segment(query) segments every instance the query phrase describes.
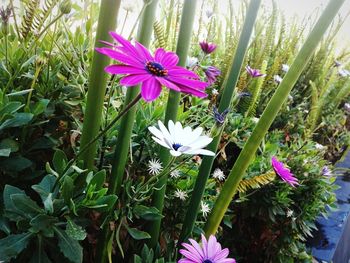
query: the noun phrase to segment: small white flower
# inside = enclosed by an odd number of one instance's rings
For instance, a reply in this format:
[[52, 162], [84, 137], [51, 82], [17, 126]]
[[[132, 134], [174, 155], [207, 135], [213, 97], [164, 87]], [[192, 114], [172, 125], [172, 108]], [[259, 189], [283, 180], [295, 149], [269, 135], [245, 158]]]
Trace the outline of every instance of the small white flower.
[[153, 159], [148, 162], [148, 170], [150, 174], [154, 175], [158, 175], [162, 170], [162, 165], [160, 161], [156, 159]]
[[274, 80], [276, 83], [280, 83], [282, 80], [282, 78], [278, 75], [274, 75]]
[[288, 72], [289, 68], [290, 68], [289, 65], [285, 64], [282, 64], [282, 71], [287, 72]]
[[189, 57], [188, 55], [186, 62], [186, 66], [189, 68], [191, 68], [197, 65], [198, 63], [198, 59], [195, 57]]
[[293, 210], [288, 209], [286, 215], [288, 217], [292, 217], [293, 213], [294, 214]]
[[318, 143], [316, 143], [315, 146], [315, 148], [319, 150], [322, 150], [326, 147]]
[[204, 217], [207, 217], [207, 215], [210, 211], [210, 209], [208, 204], [202, 201], [201, 202], [201, 211]]
[[174, 196], [178, 198], [183, 201], [185, 201], [188, 196], [186, 192], [179, 189], [178, 189], [174, 192]]
[[321, 173], [322, 171], [322, 175], [327, 176], [332, 176], [333, 175], [331, 170], [330, 170], [328, 166], [325, 166], [323, 167]]
[[213, 178], [218, 179], [220, 181], [226, 180], [225, 179], [225, 175], [221, 169], [217, 168], [216, 168], [213, 173]]
[[217, 89], [213, 88], [212, 91], [212, 95], [216, 96], [220, 94], [219, 93]]
[[345, 111], [350, 114], [350, 103], [345, 103], [344, 106]]
[[205, 135], [201, 135], [204, 130], [200, 127], [193, 130], [189, 127], [183, 128], [180, 122], [174, 123], [171, 119], [168, 123], [168, 130], [165, 126], [161, 121], [158, 121], [159, 130], [155, 126], [148, 127], [149, 131], [155, 136], [152, 136], [153, 140], [164, 147], [169, 149], [171, 155], [176, 157], [182, 154], [199, 155], [204, 155], [213, 156], [216, 154], [211, 151], [202, 148], [206, 147], [213, 139]]
[[342, 77], [346, 77], [350, 76], [350, 71], [347, 70], [342, 68], [339, 68], [338, 70], [338, 74]]
[[133, 12], [135, 7], [134, 6], [133, 4], [129, 3], [128, 3], [124, 5], [123, 8], [125, 11], [129, 12]]
[[170, 174], [171, 178], [174, 178], [175, 179], [180, 177], [181, 175], [180, 176], [180, 171], [178, 170], [173, 170]]

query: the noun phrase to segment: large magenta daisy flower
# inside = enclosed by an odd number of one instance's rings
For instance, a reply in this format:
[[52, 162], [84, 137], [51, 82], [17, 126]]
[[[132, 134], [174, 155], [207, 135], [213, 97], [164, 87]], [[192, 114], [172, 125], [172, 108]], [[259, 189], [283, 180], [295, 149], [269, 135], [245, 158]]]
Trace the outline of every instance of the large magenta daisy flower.
[[182, 246], [186, 249], [180, 249], [179, 251], [185, 258], [179, 260], [178, 263], [236, 263], [235, 259], [227, 258], [229, 252], [228, 248], [222, 249], [220, 244], [213, 235], [210, 236], [208, 242], [204, 235], [202, 235], [202, 247], [193, 239], [189, 239], [191, 245], [186, 243], [182, 243]]
[[198, 81], [199, 77], [193, 72], [177, 66], [179, 59], [175, 53], [166, 51], [159, 47], [155, 52], [154, 56], [151, 55], [148, 49], [141, 44], [137, 42], [133, 45], [121, 36], [111, 31], [110, 35], [120, 44], [116, 46], [108, 45], [111, 47], [96, 48], [97, 51], [118, 61], [123, 64], [111, 65], [106, 67], [105, 71], [111, 74], [127, 74], [120, 80], [120, 84], [127, 86], [133, 86], [142, 83], [141, 88], [141, 96], [147, 102], [152, 101], [159, 97], [163, 86], [176, 91], [194, 95], [198, 97], [206, 97], [207, 95], [204, 91], [208, 84], [206, 82]]
[[287, 169], [281, 161], [280, 163], [274, 155], [271, 160], [273, 168], [278, 175], [279, 175], [281, 179], [293, 187], [295, 187], [295, 185], [299, 185], [298, 180], [290, 171], [288, 168]]

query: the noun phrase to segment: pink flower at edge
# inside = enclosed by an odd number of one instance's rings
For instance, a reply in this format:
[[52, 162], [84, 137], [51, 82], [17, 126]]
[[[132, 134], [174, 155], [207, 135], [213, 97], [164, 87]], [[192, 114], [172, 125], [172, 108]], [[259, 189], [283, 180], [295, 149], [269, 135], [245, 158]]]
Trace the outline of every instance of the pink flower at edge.
[[141, 95], [144, 100], [148, 102], [152, 101], [159, 97], [163, 86], [176, 91], [181, 92], [199, 97], [206, 97], [205, 88], [209, 85], [205, 82], [200, 81], [198, 75], [193, 72], [178, 66], [177, 66], [179, 59], [175, 53], [166, 51], [159, 47], [155, 52], [153, 57], [148, 49], [141, 44], [137, 42], [133, 45], [121, 36], [111, 31], [110, 34], [120, 45], [115, 46], [96, 48], [96, 51], [122, 63], [105, 67], [105, 72], [112, 74], [120, 74], [127, 75], [120, 79], [120, 84], [126, 86], [134, 86], [141, 83]]
[[295, 187], [295, 185], [299, 185], [298, 180], [290, 171], [288, 168], [287, 169], [281, 161], [280, 163], [274, 155], [271, 160], [271, 161], [273, 168], [278, 175], [279, 175], [281, 179], [293, 187]]
[[235, 259], [227, 258], [229, 251], [227, 248], [222, 249], [220, 243], [216, 240], [215, 236], [211, 235], [208, 240], [202, 234], [202, 243], [200, 246], [194, 239], [188, 239], [191, 244], [183, 243], [182, 242], [182, 246], [186, 249], [179, 249], [179, 253], [183, 255], [185, 258], [179, 260], [178, 263], [236, 263]]
[[221, 71], [217, 68], [213, 66], [210, 66], [206, 68], [205, 71], [204, 71], [207, 78], [207, 81], [209, 85], [211, 85], [216, 82], [217, 78], [221, 73]]
[[259, 69], [255, 69], [251, 68], [248, 64], [245, 68], [248, 74], [253, 78], [262, 77], [266, 76], [266, 74], [262, 74]]
[[200, 42], [199, 43], [199, 44], [202, 50], [205, 54], [209, 54], [215, 51], [217, 47], [215, 44], [206, 42], [204, 41]]

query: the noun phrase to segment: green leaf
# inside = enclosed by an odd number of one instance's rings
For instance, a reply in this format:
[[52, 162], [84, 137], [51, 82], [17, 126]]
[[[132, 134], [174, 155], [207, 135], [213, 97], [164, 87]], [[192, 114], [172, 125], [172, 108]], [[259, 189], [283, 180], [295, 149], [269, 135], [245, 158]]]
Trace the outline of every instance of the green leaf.
[[[32, 188], [34, 190], [39, 194], [43, 202], [45, 202], [48, 197], [50, 193], [52, 193], [54, 185], [56, 181], [56, 178], [52, 175], [46, 175], [38, 185], [33, 185]], [[55, 195], [57, 194], [53, 193], [53, 197], [55, 197]]]
[[92, 207], [90, 208], [95, 208], [97, 211], [102, 212], [106, 212], [113, 208], [114, 205], [117, 199], [117, 196], [115, 195], [107, 195], [102, 197], [97, 200], [96, 201], [95, 205]]
[[16, 92], [13, 92], [9, 94], [5, 95], [9, 97], [14, 96], [21, 96], [27, 94], [35, 89], [27, 89], [25, 90], [20, 91]]
[[30, 221], [30, 225], [32, 226], [31, 232], [32, 231], [36, 233], [40, 231], [42, 231], [45, 236], [49, 237], [53, 237], [53, 227], [55, 223], [59, 222], [57, 218], [55, 217], [44, 214], [39, 214]]
[[4, 138], [6, 139], [1, 140], [0, 144], [0, 148], [4, 149], [5, 148], [9, 148], [13, 153], [18, 151], [19, 149], [18, 141], [17, 143], [15, 140], [8, 138]]
[[49, 214], [53, 214], [54, 210], [53, 205], [52, 193], [49, 193], [47, 197], [43, 202], [45, 209]]
[[83, 240], [85, 239], [87, 235], [85, 230], [80, 226], [75, 223], [72, 220], [68, 219], [67, 225], [66, 232], [70, 237], [76, 240]]
[[103, 185], [105, 181], [106, 177], [106, 172], [105, 170], [101, 170], [94, 175], [89, 183], [88, 189], [90, 185], [95, 185], [95, 191], [97, 191], [102, 188]]
[[71, 261], [75, 263], [81, 263], [83, 258], [83, 253], [82, 248], [77, 240], [76, 240], [72, 238], [64, 231], [56, 227], [54, 227], [55, 232], [57, 235], [58, 241], [58, 245], [61, 251], [64, 255], [67, 258]]
[[135, 228], [132, 228], [126, 227], [127, 230], [130, 235], [136, 240], [139, 240], [148, 239], [152, 237], [146, 232], [139, 230]]
[[134, 263], [142, 263], [142, 260], [140, 256], [136, 255], [134, 255]]
[[11, 114], [16, 112], [17, 111], [22, 107], [23, 107], [23, 104], [20, 102], [15, 101], [13, 102], [9, 102], [2, 108], [1, 108], [0, 112], [0, 116], [2, 116], [7, 113], [7, 114]]
[[44, 112], [46, 110], [48, 103], [49, 105], [50, 100], [46, 99], [40, 99], [34, 106], [32, 110], [31, 111], [35, 116], [40, 114]]
[[30, 167], [33, 163], [28, 159], [21, 156], [16, 156], [8, 158], [7, 159], [0, 162], [0, 169], [4, 171], [15, 172], [19, 172]]
[[0, 131], [6, 128], [23, 126], [29, 123], [32, 119], [34, 115], [31, 113], [13, 113], [13, 118], [5, 120], [0, 126]]
[[4, 191], [3, 193], [3, 197], [5, 209], [5, 216], [11, 220], [17, 222], [25, 218], [23, 213], [20, 211], [18, 211], [13, 203], [12, 199], [9, 197], [14, 194], [21, 194], [25, 195], [24, 191], [16, 187], [14, 187], [10, 185], [5, 185]]
[[70, 199], [72, 199], [74, 191], [74, 182], [72, 178], [68, 176], [65, 176], [64, 179], [61, 190], [62, 195], [67, 205], [70, 201]]
[[0, 260], [3, 261], [9, 261], [13, 258], [16, 258], [18, 254], [24, 250], [28, 244], [33, 234], [31, 233], [25, 233], [21, 234], [11, 235], [7, 237], [0, 240]]
[[56, 150], [53, 157], [53, 166], [56, 172], [58, 172], [58, 174], [62, 174], [65, 168], [66, 168], [67, 162], [67, 158], [64, 152], [60, 150]]
[[12, 194], [10, 197], [16, 209], [26, 214], [27, 216], [32, 217], [38, 215], [36, 214], [40, 214], [44, 213], [44, 210], [39, 207], [35, 202], [26, 195], [24, 194]]
[[148, 207], [141, 205], [137, 205], [133, 210], [134, 214], [146, 220], [152, 221], [161, 219], [163, 216], [160, 214], [158, 209], [154, 207]]
[[5, 148], [1, 149], [0, 147], [0, 157], [9, 157], [11, 152], [11, 149], [9, 148]]

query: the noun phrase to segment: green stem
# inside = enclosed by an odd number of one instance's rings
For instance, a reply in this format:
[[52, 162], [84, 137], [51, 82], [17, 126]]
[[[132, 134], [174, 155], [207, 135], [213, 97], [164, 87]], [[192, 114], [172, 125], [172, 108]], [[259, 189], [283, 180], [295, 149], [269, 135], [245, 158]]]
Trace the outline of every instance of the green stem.
[[[197, 0], [185, 0], [182, 12], [181, 22], [180, 27], [179, 36], [177, 44], [176, 52], [179, 57], [179, 66], [185, 66], [187, 56], [191, 42], [191, 38], [193, 33], [193, 26], [196, 8]], [[166, 111], [165, 120], [166, 125], [170, 120], [176, 121], [177, 115], [181, 94], [172, 90], [169, 93]], [[164, 186], [159, 191], [155, 191], [152, 198], [152, 204], [162, 213], [164, 204], [164, 200], [166, 188], [167, 176], [158, 181], [157, 187]], [[149, 244], [151, 247], [155, 247], [158, 241], [160, 231], [161, 219], [152, 221], [148, 227], [148, 231], [151, 235], [151, 239], [149, 240]], [[160, 151], [160, 159], [165, 166], [170, 160], [170, 154], [167, 148], [162, 148]]]
[[226, 211], [232, 199], [236, 192], [237, 188], [249, 165], [253, 161], [256, 152], [260, 144], [289, 94], [310, 59], [328, 27], [339, 10], [345, 0], [330, 0], [326, 8], [314, 27], [294, 61], [288, 72], [285, 76], [268, 104], [255, 128], [247, 141], [227, 179], [216, 201], [212, 211], [207, 221], [204, 229], [207, 236], [215, 234]]
[[[93, 169], [97, 145], [95, 143], [89, 144], [98, 133], [100, 128], [103, 106], [107, 83], [107, 79], [108, 75], [104, 72], [104, 68], [109, 64], [110, 60], [107, 56], [95, 52], [93, 57], [90, 75], [87, 99], [81, 142], [81, 147], [83, 148], [89, 145], [89, 147], [84, 153], [82, 157], [84, 161], [84, 166], [89, 169]], [[101, 3], [98, 24], [95, 42], [95, 48], [103, 45], [98, 41], [102, 40], [111, 42], [111, 38], [107, 32], [115, 30], [118, 11], [119, 9], [121, 0], [102, 0]]]
[[[234, 89], [237, 83], [249, 42], [257, 15], [261, 0], [252, 0], [249, 5], [241, 34], [235, 55], [232, 62], [231, 67], [223, 86], [223, 92], [218, 109], [221, 112], [230, 107], [234, 93]], [[178, 243], [179, 244], [188, 239], [192, 232], [198, 213], [205, 188], [206, 183], [210, 174], [215, 157], [205, 156], [202, 161], [191, 198], [189, 206], [187, 210], [184, 222]], [[217, 135], [213, 139], [211, 143], [206, 149], [216, 152], [219, 144], [223, 128], [222, 126]]]
[[[129, 146], [136, 113], [136, 108], [133, 108], [121, 119], [114, 156], [112, 162], [112, 168], [108, 191], [109, 194], [118, 194], [120, 190], [129, 151]], [[158, 4], [158, 0], [154, 0], [146, 6], [143, 12], [138, 33], [137, 40], [142, 44], [147, 47], [149, 46], [151, 39], [154, 20], [155, 22], [156, 9]], [[95, 262], [104, 263], [108, 257], [108, 252], [106, 248], [111, 235], [111, 231], [106, 223], [100, 237]], [[140, 89], [137, 85], [136, 87], [128, 87], [125, 100], [125, 105], [134, 100]]]

